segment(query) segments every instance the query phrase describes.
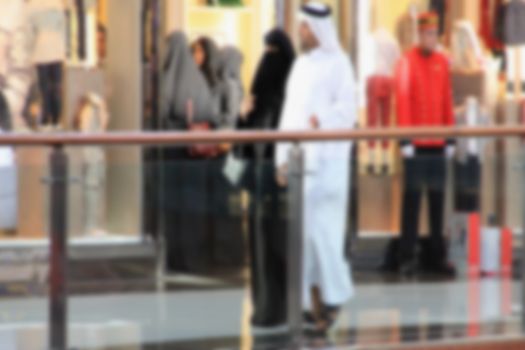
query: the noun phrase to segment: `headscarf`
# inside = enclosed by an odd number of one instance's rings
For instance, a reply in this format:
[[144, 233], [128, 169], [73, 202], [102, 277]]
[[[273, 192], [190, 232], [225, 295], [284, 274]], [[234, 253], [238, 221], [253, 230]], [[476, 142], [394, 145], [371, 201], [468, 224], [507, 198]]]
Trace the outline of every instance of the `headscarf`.
[[200, 72], [195, 63], [188, 46], [187, 40], [184, 34], [180, 32], [175, 32], [168, 37], [167, 52], [164, 62], [162, 88], [161, 112], [163, 121], [168, 122], [175, 123], [175, 127], [186, 126], [187, 110], [188, 101], [192, 101], [194, 114], [193, 117], [195, 122], [205, 121], [213, 123], [217, 120], [217, 113], [210, 89], [203, 76]]
[[201, 67], [199, 67], [201, 71], [209, 85], [212, 90], [216, 88], [219, 83], [220, 57], [220, 53], [219, 49], [215, 43], [211, 38], [205, 37], [199, 37], [194, 44], [200, 45], [204, 52], [205, 58], [204, 62]]
[[259, 65], [251, 90], [252, 94], [256, 96], [256, 102], [268, 95], [278, 95], [282, 97], [284, 94], [286, 83], [295, 58], [295, 54], [293, 46], [287, 34], [282, 29], [274, 29], [265, 36], [265, 44], [276, 49], [275, 51], [267, 51], [262, 58]]
[[221, 49], [219, 63], [220, 71], [219, 75], [220, 83], [219, 93], [220, 97], [220, 118], [218, 126], [219, 128], [228, 129], [235, 129], [239, 115], [244, 93], [240, 74], [243, 61], [243, 55], [237, 48], [229, 46]]
[[341, 50], [341, 48], [335, 26], [333, 22], [331, 6], [315, 1], [311, 1], [302, 6], [299, 15], [300, 21], [306, 22], [318, 40], [320, 46], [319, 48], [324, 51], [329, 52]]
[[241, 52], [237, 48], [228, 46], [223, 48], [220, 53], [219, 68], [220, 66], [220, 73], [219, 75], [221, 79], [234, 79], [240, 81], [241, 79], [240, 74], [242, 65], [244, 58]]

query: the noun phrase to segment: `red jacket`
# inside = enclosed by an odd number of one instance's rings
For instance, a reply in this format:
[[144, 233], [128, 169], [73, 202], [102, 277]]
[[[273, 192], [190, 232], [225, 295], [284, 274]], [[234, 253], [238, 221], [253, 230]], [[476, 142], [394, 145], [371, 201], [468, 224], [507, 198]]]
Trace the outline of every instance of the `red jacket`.
[[[414, 48], [406, 53], [397, 66], [396, 76], [395, 80], [398, 124], [402, 127], [449, 126], [454, 124], [452, 93], [449, 64], [448, 60], [443, 54], [435, 52], [429, 56], [424, 56], [418, 48]], [[420, 139], [413, 142], [417, 147], [441, 147], [445, 145], [445, 140], [435, 139]]]

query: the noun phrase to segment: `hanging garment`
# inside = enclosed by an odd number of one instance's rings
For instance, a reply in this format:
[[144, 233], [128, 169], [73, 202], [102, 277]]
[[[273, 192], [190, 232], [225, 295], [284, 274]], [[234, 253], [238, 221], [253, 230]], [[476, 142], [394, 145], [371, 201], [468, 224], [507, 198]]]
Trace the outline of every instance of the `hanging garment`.
[[520, 46], [508, 46], [505, 50], [506, 65], [507, 85], [507, 91], [511, 94], [515, 93], [518, 89], [521, 93], [525, 93], [525, 45]]
[[[304, 145], [306, 175], [304, 181], [303, 206], [304, 210], [303, 304], [304, 310], [312, 310], [312, 302], [310, 292], [313, 286], [319, 286], [323, 303], [329, 305], [343, 305], [354, 293], [349, 264], [345, 257], [344, 247], [346, 238], [350, 168], [349, 161], [352, 146], [350, 142], [324, 142]], [[349, 59], [340, 46], [333, 21], [330, 16], [316, 16], [302, 10], [301, 20], [308, 24], [320, 44], [316, 49], [302, 55], [295, 63], [287, 86], [285, 103], [279, 130], [311, 130], [310, 118], [317, 116], [321, 130], [345, 129], [354, 127], [357, 115], [356, 88], [352, 66]], [[287, 163], [291, 144], [284, 143], [277, 146], [276, 166], [280, 169]], [[304, 5], [311, 6], [316, 10], [326, 11], [325, 5]]]
[[503, 28], [502, 24], [503, 22], [501, 16], [504, 15], [504, 0], [481, 0], [480, 9], [481, 12], [480, 17], [480, 24], [479, 32], [482, 39], [487, 47], [493, 50], [501, 50], [503, 47], [503, 33], [502, 35]]
[[447, 20], [447, 15], [448, 7], [447, 0], [431, 0], [430, 3], [429, 9], [434, 12], [438, 14], [439, 20], [439, 34], [442, 35], [445, 33], [446, 22]]
[[26, 11], [27, 10], [25, 2], [21, 0], [2, 0], [0, 3], [0, 87], [7, 106], [10, 119], [9, 123], [11, 127], [18, 130], [26, 127], [23, 117], [23, 111], [26, 98], [31, 83], [30, 36], [30, 29], [27, 22]]
[[[106, 177], [106, 169], [107, 169], [105, 152], [103, 148], [95, 146], [91, 146], [82, 148], [82, 174], [84, 210], [83, 211], [83, 226], [84, 234], [88, 236], [95, 234], [103, 229], [105, 209]], [[84, 97], [76, 117], [76, 126], [77, 130], [83, 133], [100, 133], [106, 131], [109, 121], [109, 115], [105, 101], [99, 96], [95, 94], [89, 94]]]
[[525, 45], [525, 3], [521, 0], [513, 0], [508, 3], [506, 10], [505, 21], [505, 43], [512, 46]]
[[[368, 78], [367, 85], [367, 126], [370, 128], [386, 128], [391, 126], [391, 113], [393, 90], [393, 79], [388, 76], [375, 75]], [[381, 142], [383, 149], [388, 149], [389, 145], [389, 140], [384, 140]], [[375, 148], [376, 140], [369, 140], [369, 148]]]
[[[481, 177], [481, 166], [486, 142], [478, 138], [462, 138], [457, 141], [457, 157], [455, 161], [455, 207], [456, 211], [469, 213], [479, 211], [480, 207]], [[465, 100], [464, 106], [457, 111], [456, 116], [456, 125], [459, 127], [480, 127], [489, 125], [487, 113], [480, 107], [479, 100], [473, 97], [471, 97]]]
[[63, 82], [63, 70], [62, 63], [50, 63], [48, 64], [41, 64], [37, 66], [38, 79], [43, 101], [43, 121], [44, 125], [52, 125], [56, 126], [60, 123], [62, 114], [62, 104]]
[[67, 27], [65, 10], [66, 10], [65, 4], [63, 0], [31, 0], [29, 3], [29, 18], [35, 37], [35, 42], [32, 57], [32, 62], [36, 65], [63, 62], [66, 58], [66, 51]]
[[[379, 29], [373, 33], [370, 41], [368, 57], [371, 57], [370, 62], [370, 66], [366, 68], [368, 77], [367, 82], [367, 126], [373, 128], [385, 128], [391, 126], [391, 112], [393, 92], [393, 78], [395, 70], [395, 66], [401, 57], [401, 51], [399, 45], [393, 35], [384, 29]], [[387, 149], [389, 144], [388, 139], [381, 142], [384, 149]], [[369, 145], [372, 149], [376, 145], [376, 140], [370, 140]]]
[[471, 22], [467, 21], [459, 21], [455, 23], [452, 35], [451, 47], [452, 55], [452, 69], [467, 71], [480, 71], [484, 69], [486, 64], [486, 59], [479, 39]]

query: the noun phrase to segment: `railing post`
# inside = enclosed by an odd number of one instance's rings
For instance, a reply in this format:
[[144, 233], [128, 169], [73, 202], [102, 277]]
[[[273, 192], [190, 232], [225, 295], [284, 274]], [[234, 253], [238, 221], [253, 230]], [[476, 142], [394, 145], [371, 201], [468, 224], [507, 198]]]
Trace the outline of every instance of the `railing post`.
[[[523, 212], [522, 213], [522, 224], [521, 247], [521, 255], [520, 253], [521, 265], [520, 277], [521, 279], [521, 328], [523, 333], [525, 333], [525, 182], [522, 181], [522, 196], [521, 203]], [[524, 181], [525, 179], [525, 165], [522, 164], [520, 168]], [[525, 147], [522, 147], [522, 152], [525, 152]], [[525, 155], [520, 156], [525, 160]]]
[[50, 259], [50, 276], [49, 281], [50, 285], [49, 306], [49, 345], [51, 350], [63, 350], [67, 349], [67, 274], [67, 193], [68, 159], [62, 145], [55, 145], [50, 156]]
[[287, 250], [288, 264], [287, 278], [288, 282], [288, 296], [287, 300], [288, 306], [288, 323], [290, 332], [291, 340], [293, 346], [300, 347], [302, 342], [302, 307], [303, 261], [303, 188], [304, 174], [303, 170], [304, 159], [303, 152], [299, 144], [295, 144], [290, 150], [288, 166], [289, 166], [288, 214], [289, 218], [288, 237], [288, 246]]

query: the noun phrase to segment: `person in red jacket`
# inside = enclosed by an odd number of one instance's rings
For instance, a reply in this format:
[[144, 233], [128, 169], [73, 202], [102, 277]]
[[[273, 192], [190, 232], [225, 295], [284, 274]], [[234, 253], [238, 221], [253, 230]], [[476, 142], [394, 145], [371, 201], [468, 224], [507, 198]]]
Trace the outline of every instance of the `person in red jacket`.
[[[446, 262], [446, 247], [443, 231], [444, 205], [446, 173], [446, 157], [452, 157], [455, 151], [452, 140], [426, 138], [402, 141], [401, 148], [404, 159], [405, 168], [400, 249], [400, 271], [404, 276], [416, 274], [418, 267], [416, 252], [418, 239], [419, 217], [422, 194], [426, 191], [428, 195], [430, 228], [430, 236], [428, 242], [428, 254], [424, 254], [425, 258], [425, 268], [441, 274], [453, 275], [454, 271]], [[454, 124], [449, 64], [447, 57], [437, 51], [439, 40], [439, 19], [435, 13], [422, 13], [418, 19], [420, 41], [419, 45], [408, 51], [398, 64], [395, 81], [398, 121], [399, 127], [437, 127], [450, 126]]]

